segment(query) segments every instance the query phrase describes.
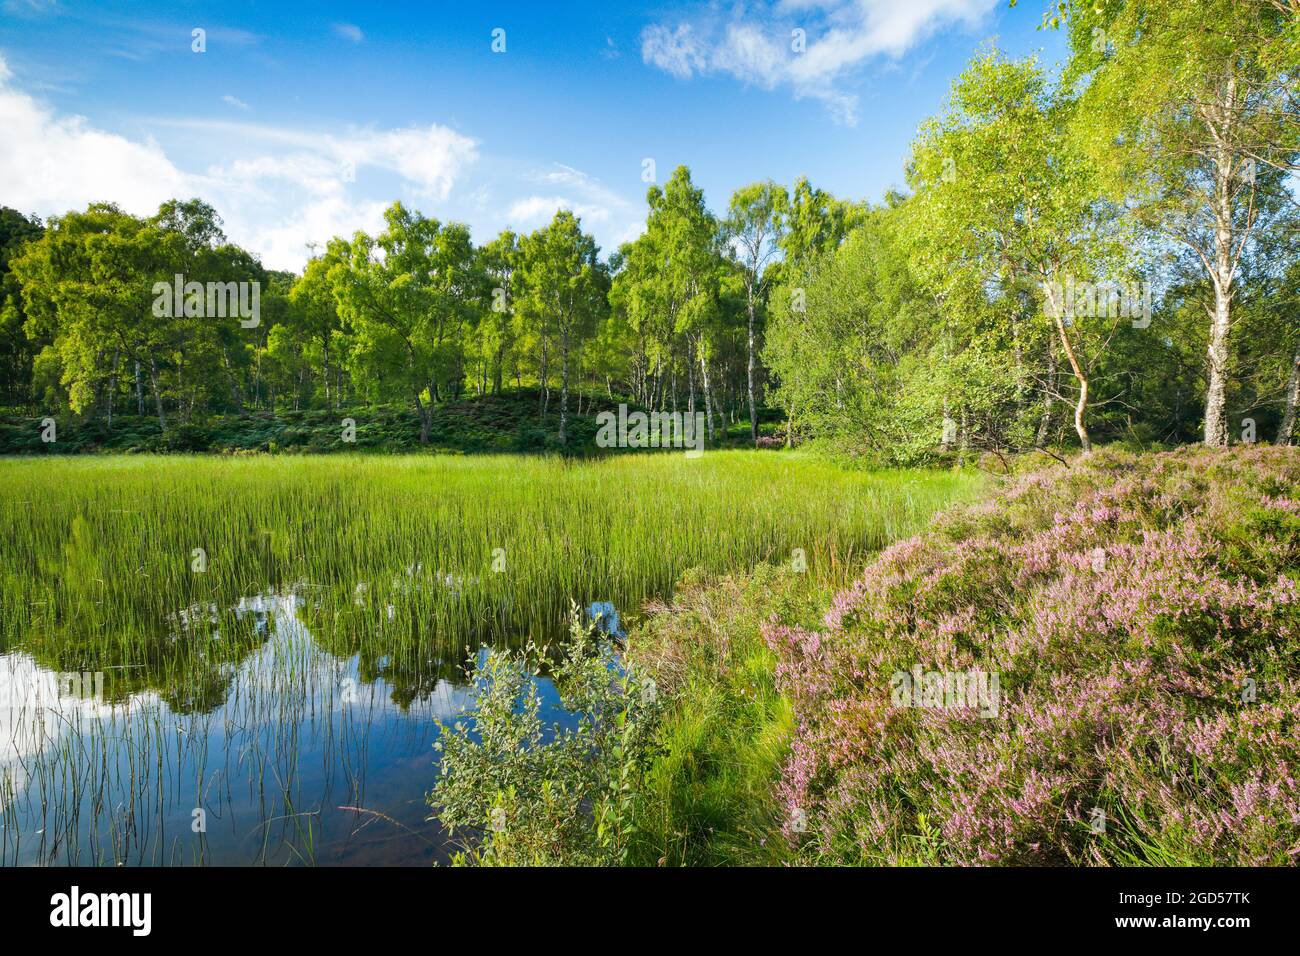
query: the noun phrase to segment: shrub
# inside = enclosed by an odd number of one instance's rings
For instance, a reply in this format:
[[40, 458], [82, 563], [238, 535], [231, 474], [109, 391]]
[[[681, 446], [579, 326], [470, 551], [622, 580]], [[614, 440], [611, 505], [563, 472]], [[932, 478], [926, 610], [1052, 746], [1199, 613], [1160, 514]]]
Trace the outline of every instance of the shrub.
[[[830, 862], [981, 864], [1294, 864], [1300, 854], [1300, 590], [1300, 452], [1285, 447], [1223, 450], [1189, 449], [1141, 457], [1113, 450], [1017, 479], [1001, 497], [941, 517], [929, 532], [892, 546], [833, 601], [820, 629], [772, 623], [764, 636], [778, 655], [777, 684], [793, 701], [797, 726], [779, 789], [788, 837], [811, 859]], [[894, 675], [915, 670], [943, 674], [982, 672], [998, 676], [1001, 693], [995, 716], [982, 716], [967, 697], [939, 706], [901, 706]]]
[[209, 450], [211, 440], [210, 436], [203, 427], [192, 424], [180, 424], [170, 429], [164, 434], [162, 439], [164, 447], [170, 452], [197, 452]]
[[545, 654], [532, 646], [522, 654], [490, 650], [468, 668], [475, 695], [473, 716], [441, 728], [439, 778], [428, 798], [443, 825], [466, 846], [455, 862], [483, 865], [610, 865], [625, 862], [633, 829], [634, 802], [639, 783], [654, 754], [658, 702], [654, 682], [642, 679], [637, 668], [621, 666], [612, 648], [574, 606], [569, 640], [552, 675], [564, 707], [578, 716], [574, 725], [543, 728], [538, 680]]

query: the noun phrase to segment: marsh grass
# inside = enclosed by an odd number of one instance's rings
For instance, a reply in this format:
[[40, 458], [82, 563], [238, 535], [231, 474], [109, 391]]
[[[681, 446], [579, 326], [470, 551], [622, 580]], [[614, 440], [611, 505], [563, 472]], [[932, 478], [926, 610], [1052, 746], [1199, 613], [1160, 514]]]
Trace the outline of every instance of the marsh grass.
[[778, 865], [792, 859], [789, 843], [781, 834], [782, 818], [776, 789], [794, 728], [793, 707], [775, 688], [776, 657], [763, 640], [763, 627], [775, 616], [815, 623], [835, 588], [831, 584], [794, 573], [789, 567], [766, 564], [746, 573], [715, 576], [690, 571], [679, 583], [673, 601], [652, 604], [644, 621], [629, 637], [629, 657], [655, 675], [665, 703], [660, 732], [664, 753], [649, 771], [637, 808], [633, 859], [641, 865], [694, 866]]
[[[549, 457], [334, 456], [315, 458], [130, 457], [2, 460], [0, 464], [0, 658], [27, 655], [46, 671], [104, 673], [104, 706], [132, 705], [132, 715], [78, 719], [19, 774], [0, 775], [0, 805], [11, 838], [18, 829], [15, 805], [25, 806], [23, 822], [41, 821], [41, 860], [61, 854], [95, 861], [202, 862], [202, 841], [161, 847], [156, 818], [180, 788], [172, 760], [190, 770], [237, 762], [267, 808], [249, 860], [312, 862], [322, 835], [319, 801], [298, 783], [296, 733], [360, 733], [318, 721], [313, 711], [342, 694], [324, 660], [346, 665], [362, 692], [381, 681], [395, 706], [405, 709], [459, 682], [467, 653], [483, 645], [501, 647], [550, 642], [563, 630], [571, 602], [611, 601], [633, 619], [645, 601], [671, 598], [675, 581], [690, 567], [715, 575], [765, 564], [793, 567], [797, 548], [806, 568], [797, 579], [810, 588], [842, 583], [870, 553], [919, 528], [935, 510], [981, 486], [973, 474], [916, 472], [854, 473], [797, 453], [723, 451], [692, 461], [677, 453], [624, 455], [584, 463]], [[275, 613], [248, 605], [264, 598], [291, 602], [282, 626], [303, 626], [310, 642], [277, 647], [259, 680], [248, 679], [276, 628]], [[764, 724], [757, 743], [774, 767], [785, 733]], [[142, 805], [124, 816], [118, 811], [123, 794]]]
[[98, 665], [129, 665], [110, 678], [109, 695], [128, 693], [160, 672], [165, 686], [244, 654], [262, 639], [232, 626], [228, 611], [244, 596], [299, 586], [313, 589], [303, 611], [325, 647], [344, 656], [371, 651], [390, 659], [410, 645], [442, 648], [459, 664], [465, 647], [554, 637], [563, 628], [570, 601], [604, 600], [634, 611], [647, 599], [669, 596], [676, 578], [688, 567], [721, 572], [803, 557], [811, 578], [833, 580], [974, 483], [972, 477], [927, 473], [853, 474], [799, 455], [719, 452], [694, 461], [677, 454], [632, 455], [591, 463], [570, 463], [558, 458], [332, 457], [325, 459], [118, 458], [0, 461], [0, 641], [21, 643], [57, 670], [99, 670]]

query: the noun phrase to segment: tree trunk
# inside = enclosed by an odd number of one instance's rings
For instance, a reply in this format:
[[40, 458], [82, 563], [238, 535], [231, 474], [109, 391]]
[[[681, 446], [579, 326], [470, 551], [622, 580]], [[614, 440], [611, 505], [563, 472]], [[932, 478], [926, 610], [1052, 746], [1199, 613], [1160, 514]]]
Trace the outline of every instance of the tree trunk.
[[688, 375], [688, 397], [687, 412], [693, 419], [696, 407], [696, 388], [693, 370], [694, 366], [688, 357], [687, 365]]
[[421, 399], [418, 387], [414, 392], [414, 399], [420, 424], [420, 444], [425, 445], [429, 444], [430, 428], [430, 412]]
[[1300, 404], [1300, 347], [1294, 355], [1286, 389], [1286, 403], [1283, 417], [1276, 438], [1276, 444], [1281, 445], [1291, 445], [1298, 404]]
[[[1214, 276], [1215, 298], [1210, 337], [1207, 353], [1208, 383], [1206, 401], [1204, 431], [1204, 442], [1207, 446], [1222, 447], [1228, 445], [1228, 425], [1226, 417], [1226, 384], [1230, 325], [1231, 279], [1218, 275]], [[1215, 268], [1226, 273], [1231, 267], [1219, 263]]]
[[704, 393], [708, 436], [710, 442], [714, 441], [714, 421], [712, 397], [707, 362], [701, 348], [700, 361], [702, 376], [702, 385]]
[[1206, 446], [1225, 447], [1228, 443], [1228, 425], [1226, 417], [1226, 384], [1229, 349], [1233, 271], [1232, 254], [1231, 212], [1228, 194], [1228, 169], [1220, 166], [1216, 203], [1215, 258], [1211, 277], [1214, 290], [1214, 306], [1211, 316], [1211, 326], [1207, 355], [1207, 388], [1203, 439]]
[[236, 413], [242, 414], [243, 410], [243, 399], [238, 377], [230, 362], [229, 355], [223, 348], [221, 355], [222, 357], [223, 366], [230, 377], [230, 387], [232, 402]]
[[548, 354], [544, 337], [541, 343], [540, 382], [541, 389], [539, 397], [539, 416], [544, 419], [548, 409], [549, 399], [548, 383], [549, 379]]
[[1042, 449], [1046, 447], [1050, 433], [1054, 401], [1053, 393], [1056, 386], [1057, 372], [1056, 357], [1049, 338], [1047, 345], [1047, 377], [1044, 389], [1043, 407], [1035, 439], [1035, 448]]
[[751, 424], [751, 436], [754, 446], [758, 446], [758, 425], [756, 417], [756, 401], [755, 388], [756, 366], [755, 343], [755, 314], [753, 288], [752, 282], [747, 286], [748, 310], [747, 374], [749, 415]]
[[561, 446], [565, 446], [566, 440], [567, 414], [567, 405], [569, 390], [569, 333], [567, 325], [561, 330], [561, 355], [562, 367], [561, 400], [559, 431], [559, 441]]
[[164, 432], [167, 428], [158, 384], [156, 363], [156, 359], [152, 351], [149, 358], [150, 372], [150, 382], [152, 391], [155, 399], [156, 411], [160, 426]]
[[1079, 394], [1075, 407], [1074, 421], [1076, 433], [1079, 437], [1083, 454], [1091, 455], [1092, 447], [1085, 420], [1089, 393], [1089, 383], [1074, 349], [1064, 322], [1063, 303], [1057, 302], [1053, 291], [1049, 284], [1047, 294], [1049, 304], [1058, 333], [1069, 364], [1078, 384]]
[[114, 399], [118, 384], [118, 373], [120, 357], [120, 350], [115, 350], [112, 365], [112, 370], [109, 381], [107, 398], [106, 402], [107, 410], [107, 428], [111, 432], [113, 423]]
[[326, 332], [322, 340], [323, 367], [322, 372], [324, 391], [325, 404], [328, 409], [331, 403], [331, 390], [329, 377], [330, 373], [328, 338], [328, 332]]
[[1214, 256], [1211, 273], [1215, 296], [1207, 355], [1208, 379], [1204, 427], [1204, 444], [1224, 448], [1228, 443], [1228, 426], [1226, 416], [1226, 385], [1234, 276], [1232, 200], [1234, 153], [1231, 143], [1237, 100], [1237, 83], [1235, 73], [1229, 72], [1219, 101], [1210, 108], [1213, 121], [1209, 125], [1214, 141], [1215, 182], [1212, 209], [1215, 221]]

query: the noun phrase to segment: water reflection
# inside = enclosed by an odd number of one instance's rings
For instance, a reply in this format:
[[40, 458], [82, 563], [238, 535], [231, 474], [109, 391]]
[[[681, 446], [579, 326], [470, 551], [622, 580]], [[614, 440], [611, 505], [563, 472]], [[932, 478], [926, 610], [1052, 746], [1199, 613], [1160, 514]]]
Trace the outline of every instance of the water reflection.
[[[185, 653], [118, 665], [101, 696], [57, 693], [59, 678], [52, 666], [20, 647], [0, 656], [0, 864], [145, 865], [206, 864], [416, 864], [443, 858], [449, 849], [423, 798], [435, 776], [435, 718], [453, 718], [468, 702], [468, 691], [458, 678], [462, 655], [412, 640], [367, 641], [375, 630], [403, 627], [389, 605], [358, 629], [315, 588], [301, 584], [228, 603], [199, 602], [173, 614], [167, 622], [169, 645]], [[549, 685], [542, 692], [553, 716], [558, 702]]]

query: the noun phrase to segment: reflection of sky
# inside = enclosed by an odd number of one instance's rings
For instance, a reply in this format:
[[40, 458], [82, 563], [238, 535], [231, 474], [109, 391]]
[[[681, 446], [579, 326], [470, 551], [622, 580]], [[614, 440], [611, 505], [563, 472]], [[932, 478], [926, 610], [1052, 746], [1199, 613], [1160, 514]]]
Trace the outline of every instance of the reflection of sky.
[[64, 734], [88, 720], [99, 720], [124, 711], [137, 702], [157, 701], [157, 694], [139, 695], [124, 703], [108, 704], [96, 699], [93, 695], [79, 696], [68, 692], [69, 684], [56, 673], [42, 667], [29, 655], [20, 650], [0, 655], [0, 767], [36, 755]]
[[[92, 862], [167, 863], [429, 862], [443, 850], [424, 796], [435, 780], [435, 719], [454, 719], [471, 700], [467, 688], [441, 679], [430, 694], [402, 709], [392, 699], [393, 687], [383, 680], [360, 681], [357, 657], [341, 660], [318, 647], [297, 613], [304, 599], [294, 593], [245, 598], [233, 610], [238, 618], [250, 616], [267, 641], [235, 668], [224, 702], [209, 713], [176, 713], [154, 691], [114, 704], [58, 696], [58, 678], [21, 651], [0, 656], [0, 704], [38, 696], [45, 705], [43, 722], [35, 720], [32, 707], [0, 708], [0, 783], [8, 806], [0, 819], [0, 863]], [[181, 630], [211, 622], [216, 608], [195, 607], [176, 616]], [[190, 827], [196, 807], [207, 813], [207, 833], [195, 835]], [[75, 739], [75, 746], [53, 746], [63, 736]]]

